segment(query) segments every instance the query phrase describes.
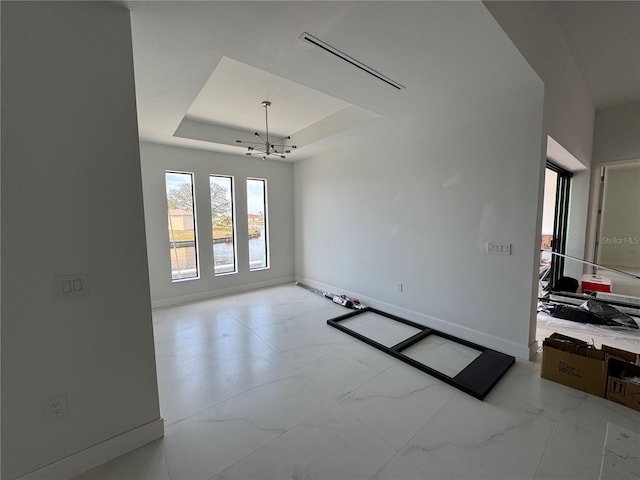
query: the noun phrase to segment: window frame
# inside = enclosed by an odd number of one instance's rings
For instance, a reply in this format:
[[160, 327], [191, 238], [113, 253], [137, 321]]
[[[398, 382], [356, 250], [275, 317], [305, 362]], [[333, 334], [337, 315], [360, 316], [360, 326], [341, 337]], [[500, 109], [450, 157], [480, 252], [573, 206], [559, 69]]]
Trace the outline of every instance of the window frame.
[[263, 199], [264, 209], [263, 213], [264, 217], [264, 230], [265, 266], [254, 268], [251, 267], [251, 260], [249, 242], [252, 239], [248, 238], [247, 245], [249, 252], [249, 272], [254, 272], [271, 269], [271, 260], [270, 256], [271, 252], [269, 238], [270, 229], [269, 224], [268, 187], [268, 182], [266, 178], [252, 177], [246, 177], [246, 181], [245, 185], [247, 186], [246, 198], [247, 214], [247, 235], [249, 235], [249, 226], [248, 222], [249, 206], [249, 196], [248, 185], [249, 181], [259, 181], [263, 182]]
[[[212, 235], [212, 243], [213, 271], [213, 276], [216, 277], [238, 274], [238, 263], [237, 238], [236, 219], [235, 183], [235, 178], [233, 175], [213, 174], [209, 174], [209, 182], [210, 188], [209, 192], [210, 200], [210, 210], [211, 208], [211, 177], [226, 178], [230, 180], [231, 200], [232, 231], [233, 241], [233, 271], [216, 273], [215, 242]], [[214, 227], [212, 218], [211, 223], [212, 233]]]
[[[551, 251], [555, 253], [565, 254], [568, 226], [569, 206], [570, 192], [572, 173], [557, 165], [547, 159], [545, 168], [552, 171], [557, 174], [554, 219], [554, 230]], [[554, 287], [564, 274], [565, 262], [565, 258], [557, 255], [552, 255], [549, 287]]]
[[[201, 276], [200, 260], [198, 234], [197, 209], [195, 190], [195, 173], [193, 172], [170, 169], [164, 169], [165, 199], [167, 211], [167, 220], [169, 247], [169, 267], [171, 279], [171, 283], [179, 283], [188, 281], [199, 280]], [[176, 241], [171, 239], [171, 232], [174, 230], [171, 228], [170, 211], [168, 201], [167, 174], [189, 175], [191, 179], [192, 214], [193, 220], [195, 265], [196, 275], [191, 277], [173, 279], [173, 270], [171, 262], [171, 250], [176, 248]]]

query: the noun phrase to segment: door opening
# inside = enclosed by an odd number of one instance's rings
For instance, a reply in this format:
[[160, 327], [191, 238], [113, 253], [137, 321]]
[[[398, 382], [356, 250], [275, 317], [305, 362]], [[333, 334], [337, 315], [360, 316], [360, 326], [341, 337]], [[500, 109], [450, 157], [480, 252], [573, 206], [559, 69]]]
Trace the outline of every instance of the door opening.
[[545, 175], [545, 185], [543, 205], [543, 213], [540, 264], [540, 279], [545, 290], [549, 290], [558, 284], [560, 278], [564, 276], [564, 258], [557, 255], [553, 255], [549, 252], [565, 254], [568, 218], [570, 182], [572, 174], [547, 160]]

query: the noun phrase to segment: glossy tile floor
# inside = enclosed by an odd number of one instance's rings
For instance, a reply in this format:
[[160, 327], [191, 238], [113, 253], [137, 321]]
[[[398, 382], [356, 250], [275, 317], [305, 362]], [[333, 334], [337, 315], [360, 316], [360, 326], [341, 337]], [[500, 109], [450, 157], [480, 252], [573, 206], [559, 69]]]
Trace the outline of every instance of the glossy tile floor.
[[[640, 433], [640, 413], [616, 404], [540, 378], [540, 362], [517, 361], [483, 403], [374, 349], [325, 324], [326, 320], [346, 312], [343, 308], [292, 284], [258, 291], [153, 311], [161, 410], [166, 423], [166, 437], [86, 473], [77, 479], [345, 479], [599, 479], [602, 470], [607, 430]], [[637, 462], [627, 466], [617, 462], [615, 473], [623, 478], [637, 473]]]

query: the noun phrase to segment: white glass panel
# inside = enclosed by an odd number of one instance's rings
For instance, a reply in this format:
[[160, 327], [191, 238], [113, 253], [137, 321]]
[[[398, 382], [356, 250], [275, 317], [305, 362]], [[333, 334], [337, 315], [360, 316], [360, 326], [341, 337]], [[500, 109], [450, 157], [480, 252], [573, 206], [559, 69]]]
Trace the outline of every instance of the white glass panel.
[[372, 312], [364, 312], [352, 318], [338, 322], [342, 325], [379, 343], [388, 347], [391, 347], [412, 336], [420, 332], [421, 330], [377, 314]]
[[416, 344], [402, 351], [403, 354], [433, 369], [451, 377], [454, 377], [483, 352], [466, 346], [439, 336], [432, 334], [427, 337]]

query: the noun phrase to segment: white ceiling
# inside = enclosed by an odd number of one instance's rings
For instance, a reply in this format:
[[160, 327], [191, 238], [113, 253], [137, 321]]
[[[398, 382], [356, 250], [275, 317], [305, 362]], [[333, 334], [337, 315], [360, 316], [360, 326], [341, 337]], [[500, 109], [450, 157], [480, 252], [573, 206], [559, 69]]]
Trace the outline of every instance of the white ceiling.
[[221, 125], [253, 131], [263, 131], [265, 127], [264, 108], [261, 104], [264, 99], [271, 102], [269, 109], [269, 130], [276, 135], [283, 136], [292, 134], [350, 105], [349, 103], [291, 81], [229, 58], [223, 57], [218, 64], [187, 112], [186, 118]]
[[596, 109], [640, 101], [640, 1], [551, 1], [550, 4], [594, 103]]
[[[525, 89], [530, 81], [521, 68], [506, 69], [497, 58], [512, 54], [499, 35], [488, 27], [478, 33], [478, 18], [488, 25], [494, 20], [482, 5], [465, 2], [311, 2], [244, 2], [163, 2], [133, 1], [124, 3], [131, 12], [140, 137], [144, 140], [244, 155], [234, 140], [251, 138], [254, 131], [263, 132], [264, 111], [260, 101], [270, 100], [269, 123], [274, 133], [291, 136], [302, 147], [286, 159], [293, 162], [313, 153], [319, 139], [364, 125], [383, 115], [414, 119], [418, 99], [434, 111], [455, 111], [455, 102], [482, 101], [469, 94], [479, 82], [498, 96], [519, 82]], [[638, 91], [638, 2], [628, 2], [608, 8], [611, 2], [554, 2], [553, 8], [597, 107], [640, 98]], [[406, 86], [404, 90], [395, 89], [298, 38], [305, 31], [313, 35]], [[495, 52], [489, 58], [485, 46], [490, 45]]]
[[[246, 149], [237, 145], [236, 140], [255, 140], [254, 132], [265, 133], [265, 114], [261, 102], [266, 99], [273, 104], [269, 108], [270, 137], [292, 135], [292, 143], [300, 146], [286, 159], [294, 161], [313, 152], [308, 145], [337, 132], [326, 124], [335, 122], [344, 130], [378, 117], [373, 109], [384, 110], [390, 99], [384, 97], [390, 87], [379, 81], [362, 75], [331, 56], [297, 38], [307, 29], [320, 33], [333, 29], [337, 33], [346, 31], [354, 10], [354, 5], [302, 2], [133, 2], [125, 3], [131, 11], [140, 136], [142, 140], [200, 148], [229, 153], [245, 154]], [[342, 69], [346, 72], [341, 78], [335, 77]], [[375, 66], [384, 69], [385, 65], [380, 62]]]

